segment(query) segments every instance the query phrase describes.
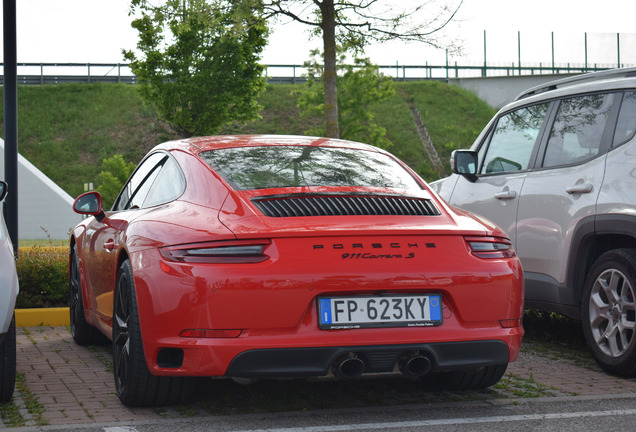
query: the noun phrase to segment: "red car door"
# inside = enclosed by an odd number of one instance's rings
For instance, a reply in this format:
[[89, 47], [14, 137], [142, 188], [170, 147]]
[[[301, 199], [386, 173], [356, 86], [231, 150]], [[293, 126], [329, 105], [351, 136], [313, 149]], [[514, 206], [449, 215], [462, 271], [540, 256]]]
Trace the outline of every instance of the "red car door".
[[158, 152], [147, 157], [138, 167], [122, 190], [113, 207], [113, 211], [107, 212], [104, 218], [100, 221], [94, 219], [88, 226], [84, 240], [83, 261], [84, 270], [87, 275], [90, 286], [88, 298], [90, 309], [94, 310], [102, 320], [110, 325], [113, 311], [113, 295], [116, 284], [119, 257], [126, 240], [126, 230], [129, 224], [145, 211], [141, 208], [147, 194], [168, 156], [164, 153]]

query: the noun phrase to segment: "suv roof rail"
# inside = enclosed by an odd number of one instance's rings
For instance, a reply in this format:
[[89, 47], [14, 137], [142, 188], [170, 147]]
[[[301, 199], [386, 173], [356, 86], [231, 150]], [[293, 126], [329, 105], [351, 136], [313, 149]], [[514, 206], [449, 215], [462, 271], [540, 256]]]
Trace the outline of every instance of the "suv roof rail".
[[533, 87], [521, 93], [514, 100], [516, 101], [531, 96], [560, 88], [582, 83], [615, 78], [619, 78], [636, 77], [636, 67], [631, 67], [627, 68], [620, 68], [582, 74], [577, 75], [556, 80]]

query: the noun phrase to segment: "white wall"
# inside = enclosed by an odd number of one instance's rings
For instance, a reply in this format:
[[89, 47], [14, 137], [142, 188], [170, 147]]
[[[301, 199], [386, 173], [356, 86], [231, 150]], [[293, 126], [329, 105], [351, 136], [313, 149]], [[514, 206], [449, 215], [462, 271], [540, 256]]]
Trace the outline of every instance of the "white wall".
[[448, 83], [456, 85], [471, 91], [494, 108], [499, 109], [515, 98], [524, 91], [535, 86], [547, 83], [547, 82], [570, 76], [566, 74], [558, 75], [540, 75], [518, 76], [487, 77], [461, 78], [449, 78]]
[[[21, 155], [18, 155], [18, 239], [47, 239], [49, 235], [51, 239], [69, 239], [69, 230], [82, 220], [81, 216], [73, 212], [72, 207], [74, 199]], [[4, 141], [0, 138], [0, 179], [4, 179]], [[9, 193], [13, 192], [10, 188]]]

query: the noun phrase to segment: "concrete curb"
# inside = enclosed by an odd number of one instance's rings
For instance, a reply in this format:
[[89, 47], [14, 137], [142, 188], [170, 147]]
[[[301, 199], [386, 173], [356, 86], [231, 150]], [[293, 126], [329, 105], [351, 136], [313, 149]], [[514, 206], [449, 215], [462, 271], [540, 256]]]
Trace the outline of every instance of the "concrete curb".
[[70, 325], [69, 307], [59, 307], [57, 308], [44, 308], [22, 309], [16, 309], [15, 311], [16, 327], [22, 327], [49, 326], [66, 326]]

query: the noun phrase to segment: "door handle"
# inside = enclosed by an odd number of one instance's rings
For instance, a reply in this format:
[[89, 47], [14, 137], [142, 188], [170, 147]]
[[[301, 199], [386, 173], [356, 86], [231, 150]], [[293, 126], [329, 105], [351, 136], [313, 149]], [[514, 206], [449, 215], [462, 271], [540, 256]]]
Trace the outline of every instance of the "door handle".
[[111, 251], [115, 249], [115, 244], [113, 240], [111, 239], [104, 243], [103, 248], [107, 250], [107, 251]]
[[592, 192], [593, 188], [593, 184], [581, 182], [576, 184], [572, 186], [566, 187], [566, 192], [569, 194], [576, 194], [580, 193], [580, 194]]
[[494, 197], [499, 200], [507, 200], [514, 199], [516, 196], [516, 191], [512, 190], [505, 190], [494, 194]]

